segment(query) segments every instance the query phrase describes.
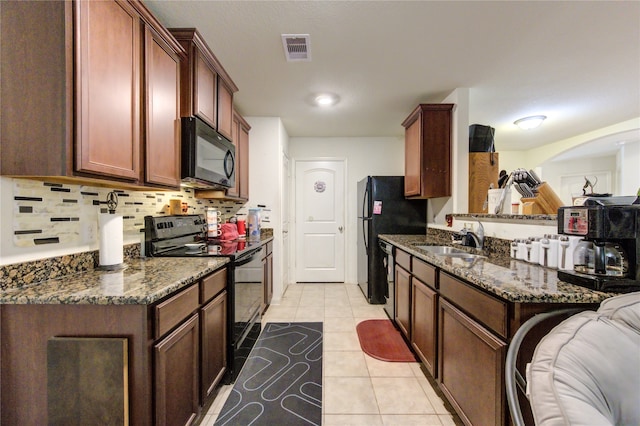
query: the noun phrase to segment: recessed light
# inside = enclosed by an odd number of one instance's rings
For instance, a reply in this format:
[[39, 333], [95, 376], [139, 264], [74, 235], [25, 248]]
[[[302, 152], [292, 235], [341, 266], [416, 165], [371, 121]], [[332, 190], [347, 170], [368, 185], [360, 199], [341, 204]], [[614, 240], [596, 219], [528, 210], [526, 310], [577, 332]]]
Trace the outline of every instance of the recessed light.
[[320, 94], [315, 97], [314, 100], [317, 106], [331, 106], [337, 103], [338, 98], [336, 95], [330, 94]]
[[542, 123], [547, 117], [543, 115], [532, 116], [526, 117], [519, 119], [514, 122], [517, 126], [524, 130], [528, 130], [536, 128], [542, 124]]

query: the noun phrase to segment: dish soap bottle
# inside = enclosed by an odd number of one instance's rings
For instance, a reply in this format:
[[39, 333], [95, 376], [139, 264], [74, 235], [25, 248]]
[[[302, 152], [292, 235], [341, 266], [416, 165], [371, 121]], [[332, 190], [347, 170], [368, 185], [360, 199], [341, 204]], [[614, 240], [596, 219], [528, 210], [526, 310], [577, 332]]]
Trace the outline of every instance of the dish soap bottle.
[[249, 237], [249, 241], [259, 241], [261, 236], [260, 225], [260, 209], [249, 209], [247, 220], [248, 233]]

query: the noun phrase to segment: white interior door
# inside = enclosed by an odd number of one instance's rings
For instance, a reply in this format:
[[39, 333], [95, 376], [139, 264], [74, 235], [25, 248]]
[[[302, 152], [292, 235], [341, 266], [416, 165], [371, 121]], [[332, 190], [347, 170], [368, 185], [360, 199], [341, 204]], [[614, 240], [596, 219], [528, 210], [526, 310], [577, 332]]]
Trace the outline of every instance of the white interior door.
[[340, 160], [326, 160], [322, 161], [297, 161], [295, 169], [295, 203], [296, 225], [296, 282], [344, 282], [345, 273], [344, 202], [345, 187], [344, 176], [344, 162]]

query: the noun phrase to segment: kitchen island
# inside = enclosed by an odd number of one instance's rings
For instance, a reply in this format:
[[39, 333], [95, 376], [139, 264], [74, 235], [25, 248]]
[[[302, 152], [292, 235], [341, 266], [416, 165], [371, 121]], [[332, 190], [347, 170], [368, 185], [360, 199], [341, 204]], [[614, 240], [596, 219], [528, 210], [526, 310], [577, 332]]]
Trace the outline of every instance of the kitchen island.
[[[422, 362], [425, 372], [436, 380], [441, 391], [466, 425], [506, 425], [510, 423], [504, 387], [504, 369], [506, 353], [513, 335], [524, 322], [538, 313], [566, 308], [596, 309], [601, 301], [615, 294], [594, 291], [559, 281], [554, 270], [507, 257], [489, 250], [480, 251], [466, 247], [456, 247], [470, 255], [451, 256], [435, 254], [419, 246], [442, 245], [443, 240], [429, 235], [380, 235], [379, 238], [394, 245], [395, 309], [395, 323]], [[534, 329], [521, 347], [520, 371], [524, 371], [524, 364], [530, 359], [536, 344], [562, 317]]]
[[[1, 424], [47, 424], [81, 399], [109, 414], [107, 423], [125, 418], [130, 424], [190, 424], [196, 421], [212, 398], [227, 368], [228, 257], [201, 257], [175, 258], [126, 256], [123, 270], [109, 271], [93, 268], [28, 284], [21, 276], [44, 265], [67, 271], [72, 270], [71, 264], [84, 257], [80, 255], [37, 261], [37, 265], [19, 264], [4, 268], [4, 284], [9, 279], [21, 284], [7, 287], [0, 291], [0, 398]], [[95, 342], [115, 342], [119, 350], [111, 358], [103, 359], [104, 353], [91, 354], [87, 359], [97, 360], [92, 369], [83, 368], [77, 363], [66, 363], [64, 374], [58, 374], [65, 360], [90, 349]], [[74, 387], [54, 388], [52, 384], [55, 378]], [[116, 373], [116, 387], [105, 372], [109, 368]], [[267, 245], [274, 237], [264, 235], [260, 242]], [[77, 385], [87, 379], [91, 385]], [[62, 346], [65, 350], [56, 352]]]

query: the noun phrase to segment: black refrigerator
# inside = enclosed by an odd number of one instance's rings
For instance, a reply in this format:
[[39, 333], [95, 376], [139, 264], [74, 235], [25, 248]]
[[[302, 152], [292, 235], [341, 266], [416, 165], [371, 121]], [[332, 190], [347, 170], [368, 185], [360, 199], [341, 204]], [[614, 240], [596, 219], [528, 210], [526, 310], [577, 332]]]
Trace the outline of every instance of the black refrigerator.
[[358, 284], [369, 303], [374, 304], [385, 304], [385, 298], [389, 296], [389, 286], [387, 280], [387, 271], [383, 262], [384, 255], [378, 245], [378, 234], [419, 234], [426, 235], [426, 217], [427, 209], [426, 200], [409, 200], [404, 198], [404, 176], [370, 176], [358, 182], [357, 192], [358, 200], [358, 223], [357, 250]]

